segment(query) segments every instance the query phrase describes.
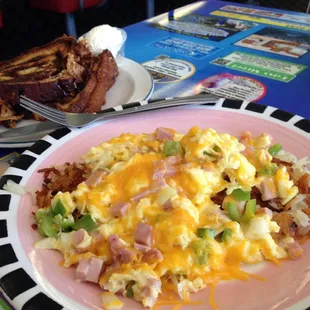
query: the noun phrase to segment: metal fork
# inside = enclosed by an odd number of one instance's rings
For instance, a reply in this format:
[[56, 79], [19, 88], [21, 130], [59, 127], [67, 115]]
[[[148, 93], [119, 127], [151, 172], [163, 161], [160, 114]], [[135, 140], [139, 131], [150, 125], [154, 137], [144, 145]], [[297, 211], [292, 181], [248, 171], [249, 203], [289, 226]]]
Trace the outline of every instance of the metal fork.
[[20, 96], [20, 105], [28, 110], [56, 123], [69, 127], [81, 127], [96, 121], [102, 120], [106, 120], [117, 117], [130, 114], [154, 110], [185, 105], [214, 105], [220, 98], [214, 95], [205, 93], [201, 93], [201, 94], [193, 96], [147, 101], [145, 101], [130, 103], [115, 107], [103, 110], [97, 113], [71, 113], [60, 111], [30, 99], [24, 96]]

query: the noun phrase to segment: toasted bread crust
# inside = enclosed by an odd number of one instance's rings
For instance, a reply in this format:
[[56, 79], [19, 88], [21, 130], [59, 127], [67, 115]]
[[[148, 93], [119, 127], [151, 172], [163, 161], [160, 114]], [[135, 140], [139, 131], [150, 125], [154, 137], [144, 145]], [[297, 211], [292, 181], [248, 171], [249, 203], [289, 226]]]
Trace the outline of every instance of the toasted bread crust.
[[69, 112], [75, 113], [79, 113], [84, 112], [93, 113], [101, 111], [102, 106], [106, 103], [106, 94], [109, 89], [114, 85], [116, 77], [118, 76], [119, 72], [117, 65], [114, 58], [109, 50], [104, 50], [95, 60], [94, 58], [91, 68], [91, 75], [86, 85], [82, 91], [74, 98], [70, 101], [63, 104], [59, 103], [56, 105], [58, 109]]
[[109, 50], [104, 50], [100, 56], [97, 72], [95, 74], [97, 82], [89, 98], [89, 101], [85, 111], [86, 112], [92, 113], [101, 111], [102, 106], [106, 103], [106, 94], [109, 89], [114, 85], [116, 77], [118, 76], [119, 72], [117, 65], [113, 56]]
[[76, 39], [73, 37], [64, 35], [42, 46], [36, 47], [33, 48], [12, 59], [5, 61], [0, 62], [0, 70], [1, 72], [6, 69], [13, 66], [19, 65], [28, 61], [32, 60], [37, 57], [41, 57], [54, 54], [59, 53], [66, 56], [69, 52], [72, 46], [76, 43]]
[[[85, 42], [77, 42], [73, 37], [63, 36], [43, 46], [34, 48], [13, 59], [8, 61], [0, 62], [0, 98], [5, 106], [11, 112], [2, 119], [6, 121], [7, 126], [13, 127], [19, 119], [31, 115], [19, 106], [19, 97], [21, 94], [36, 101], [54, 106], [58, 109], [70, 112], [78, 113], [83, 112], [99, 112], [106, 101], [106, 93], [115, 82], [115, 79], [119, 73], [117, 65], [110, 51], [106, 50], [97, 57], [92, 56]], [[33, 119], [40, 120], [37, 115], [32, 115]], [[0, 123], [2, 114], [0, 112]], [[7, 111], [3, 107], [2, 111]]]

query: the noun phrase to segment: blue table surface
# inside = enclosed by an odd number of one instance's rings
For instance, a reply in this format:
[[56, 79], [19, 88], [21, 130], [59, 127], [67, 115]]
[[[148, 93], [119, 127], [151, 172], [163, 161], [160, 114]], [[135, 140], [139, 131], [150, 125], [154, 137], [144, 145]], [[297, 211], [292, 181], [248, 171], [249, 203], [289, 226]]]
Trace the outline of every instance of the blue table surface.
[[[156, 83], [153, 97], [172, 96], [188, 94], [189, 90], [202, 80], [219, 73], [226, 73], [250, 78], [265, 86], [265, 93], [264, 97], [255, 101], [262, 104], [274, 106], [310, 119], [310, 110], [308, 104], [309, 98], [307, 90], [310, 79], [310, 52], [297, 58], [236, 46], [235, 43], [257, 32], [266, 31], [267, 27], [282, 32], [288, 32], [287, 37], [298, 36], [304, 36], [310, 45], [310, 16], [306, 14], [240, 4], [228, 2], [212, 0], [208, 2], [197, 2], [184, 8], [170, 12], [154, 19], [129, 26], [125, 28], [128, 34], [128, 40], [126, 44], [126, 56], [140, 63], [148, 62], [164, 55], [171, 58], [184, 60], [194, 65], [196, 69], [196, 73], [189, 78], [175, 83]], [[196, 15], [207, 17], [218, 17], [212, 12], [219, 11], [223, 13], [233, 14], [233, 12], [224, 11], [223, 7], [234, 6], [241, 8], [252, 8], [280, 14], [287, 14], [291, 20], [280, 19], [242, 13], [234, 13], [243, 15], [238, 18], [263, 18], [272, 23], [287, 23], [289, 27], [267, 25], [262, 22], [252, 21], [258, 25], [245, 31], [241, 31], [219, 42], [209, 39], [200, 38], [179, 33], [171, 32], [152, 27], [150, 23], [164, 23], [168, 18], [178, 20], [178, 14], [183, 15], [180, 20], [190, 21], [185, 17]], [[241, 52], [283, 61], [295, 64], [306, 66], [305, 70], [290, 82], [284, 82], [261, 76], [211, 64], [215, 59], [227, 56], [234, 52]], [[171, 38], [208, 46], [214, 48], [212, 52], [201, 59], [188, 55], [177, 45], [171, 48], [162, 43], [166, 38]], [[295, 22], [299, 18], [305, 23]], [[197, 22], [192, 17], [193, 25]], [[310, 48], [309, 44], [306, 49]]]

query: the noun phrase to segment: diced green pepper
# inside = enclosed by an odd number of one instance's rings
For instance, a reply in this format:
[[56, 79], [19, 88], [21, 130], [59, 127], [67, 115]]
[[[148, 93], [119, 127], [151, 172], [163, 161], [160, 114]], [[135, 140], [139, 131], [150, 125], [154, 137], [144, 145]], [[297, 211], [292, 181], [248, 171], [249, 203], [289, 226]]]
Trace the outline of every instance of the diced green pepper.
[[75, 230], [84, 229], [87, 231], [91, 231], [97, 228], [97, 224], [96, 223], [92, 218], [90, 214], [86, 214], [75, 223], [72, 227]]
[[71, 214], [67, 217], [69, 218], [64, 218], [59, 214], [57, 214], [54, 218], [54, 222], [57, 226], [60, 232], [61, 231], [69, 231], [72, 227], [74, 224], [74, 219], [72, 215]]
[[246, 201], [251, 199], [251, 196], [249, 191], [244, 191], [240, 189], [235, 189], [237, 190], [234, 190], [231, 194], [232, 197], [238, 201]]
[[196, 239], [198, 240], [194, 240], [192, 243], [192, 246], [195, 251], [200, 251], [206, 248], [207, 246], [207, 244], [205, 240], [201, 239]]
[[164, 145], [163, 152], [165, 156], [169, 156], [177, 154], [181, 154], [182, 152], [182, 148], [180, 142], [175, 141], [171, 140], [170, 141], [166, 141]]
[[[205, 151], [203, 151], [203, 154], [211, 157], [215, 157], [219, 154], [215, 154], [211, 152]], [[221, 148], [217, 146], [215, 146], [211, 149], [216, 153], [220, 153], [221, 152]]]
[[221, 152], [221, 148], [217, 146], [214, 146], [213, 149], [215, 152], [220, 153]]
[[205, 239], [203, 238], [209, 238], [213, 239], [214, 237], [214, 231], [213, 229], [205, 228], [198, 228], [197, 233], [198, 237]]
[[54, 205], [53, 204], [52, 208], [56, 215], [59, 214], [63, 216], [65, 216], [67, 212], [65, 207], [59, 198]]
[[126, 293], [127, 297], [132, 298], [134, 297], [134, 293], [132, 288], [135, 283], [135, 281], [130, 281], [127, 286]]
[[278, 167], [277, 166], [277, 165], [272, 163], [271, 165], [263, 167], [258, 173], [258, 176], [266, 176], [271, 177], [275, 175]]
[[55, 214], [50, 207], [48, 208], [41, 208], [36, 211], [35, 216], [37, 222], [39, 223], [42, 218], [42, 217], [47, 216], [45, 215], [52, 216], [52, 218]]
[[74, 224], [74, 219], [72, 215], [71, 214], [66, 218], [64, 218], [61, 224], [61, 227], [63, 231], [67, 231], [71, 230]]
[[207, 245], [206, 241], [202, 239], [198, 239], [198, 240], [193, 241], [192, 246], [198, 258], [198, 261], [199, 265], [204, 265], [207, 263], [208, 253], [207, 249]]
[[42, 217], [46, 216], [46, 210], [42, 208], [41, 208], [37, 210], [35, 214], [36, 221], [39, 222], [42, 218]]
[[45, 237], [52, 237], [56, 236], [58, 232], [58, 228], [54, 221], [53, 217], [47, 215], [42, 217], [38, 225], [38, 229], [40, 234]]
[[127, 297], [132, 298], [134, 297], [134, 293], [132, 288], [127, 288], [127, 292], [126, 293]]
[[280, 144], [276, 144], [272, 146], [268, 149], [269, 154], [272, 156], [274, 156], [279, 153], [282, 149], [282, 145]]
[[199, 265], [205, 265], [207, 262], [207, 256], [208, 254], [205, 250], [203, 254], [202, 252], [202, 254], [198, 256]]
[[203, 151], [203, 155], [206, 155], [210, 157], [215, 157], [215, 155], [206, 151]]
[[221, 239], [223, 242], [227, 242], [231, 240], [232, 236], [232, 232], [231, 229], [227, 228], [225, 228], [222, 235]]
[[242, 221], [247, 222], [252, 218], [255, 216], [256, 208], [256, 199], [252, 199], [247, 202], [244, 213], [242, 217]]
[[227, 210], [229, 218], [234, 221], [239, 222], [240, 222], [240, 214], [236, 205], [237, 204], [231, 203], [233, 202], [228, 202], [227, 206]]
[[63, 219], [62, 215], [58, 214], [54, 216], [54, 222], [58, 227], [60, 231], [61, 227], [61, 226]]

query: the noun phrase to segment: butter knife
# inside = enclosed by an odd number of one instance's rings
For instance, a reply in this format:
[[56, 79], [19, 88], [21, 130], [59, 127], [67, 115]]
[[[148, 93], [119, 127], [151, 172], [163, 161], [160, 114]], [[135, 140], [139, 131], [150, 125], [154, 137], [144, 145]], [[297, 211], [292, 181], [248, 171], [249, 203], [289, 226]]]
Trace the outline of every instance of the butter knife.
[[41, 123], [28, 125], [18, 128], [8, 129], [8, 130], [1, 133], [0, 134], [0, 143], [19, 142], [26, 142], [32, 141], [34, 142], [43, 137], [52, 131], [59, 128], [64, 127], [61, 125], [56, 123], [48, 122], [39, 122]]

